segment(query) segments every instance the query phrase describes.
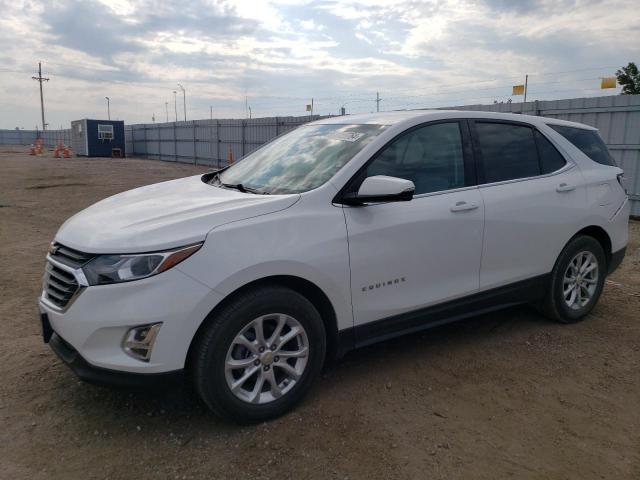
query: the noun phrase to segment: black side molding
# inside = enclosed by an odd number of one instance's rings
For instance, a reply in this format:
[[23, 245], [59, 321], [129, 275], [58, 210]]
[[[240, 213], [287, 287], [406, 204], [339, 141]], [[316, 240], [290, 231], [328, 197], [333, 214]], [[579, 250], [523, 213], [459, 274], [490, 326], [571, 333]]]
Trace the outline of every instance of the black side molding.
[[551, 274], [546, 274], [529, 279], [475, 294], [462, 298], [439, 304], [422, 309], [394, 316], [340, 331], [339, 336], [339, 349], [342, 354], [351, 349], [365, 346], [399, 336], [432, 328], [481, 314], [506, 308], [511, 306], [533, 302], [540, 300], [544, 298]]

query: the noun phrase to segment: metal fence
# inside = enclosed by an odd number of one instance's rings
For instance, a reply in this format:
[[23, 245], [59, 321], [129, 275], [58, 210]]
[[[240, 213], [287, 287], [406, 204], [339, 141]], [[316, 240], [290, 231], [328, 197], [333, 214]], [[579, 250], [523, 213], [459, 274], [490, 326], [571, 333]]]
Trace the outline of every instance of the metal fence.
[[[277, 117], [253, 119], [201, 120], [181, 122], [126, 125], [125, 129], [126, 151], [127, 156], [140, 156], [152, 159], [198, 164], [220, 167], [226, 165], [231, 157], [238, 160], [271, 139], [310, 121], [325, 117], [316, 116]], [[598, 128], [618, 165], [624, 170], [632, 207], [632, 215], [640, 216], [640, 95], [619, 95], [613, 96], [519, 103], [504, 103], [488, 105], [471, 105], [447, 107], [451, 109], [505, 112], [536, 115], [585, 123]], [[39, 134], [44, 138], [46, 146], [54, 146], [59, 140], [70, 145], [70, 130], [49, 130], [41, 133], [34, 130], [0, 130], [0, 144], [27, 145], [33, 143]]]
[[40, 131], [36, 130], [29, 130], [15, 129], [11, 130], [5, 129], [0, 129], [0, 145], [29, 145], [34, 143], [37, 138], [43, 138], [45, 146], [53, 147], [60, 141], [67, 145], [71, 145], [71, 130], [69, 129]]
[[460, 110], [473, 110], [503, 112], [522, 114], [537, 115], [582, 123], [596, 127], [607, 145], [618, 166], [624, 170], [627, 190], [631, 201], [632, 215], [640, 217], [640, 95], [618, 95], [612, 96], [518, 103], [504, 103], [488, 105], [467, 105], [448, 108]]
[[125, 127], [126, 155], [144, 156], [146, 158], [220, 167], [227, 165], [230, 158], [238, 160], [268, 141], [277, 136], [310, 121], [325, 118], [316, 115], [300, 117], [278, 117], [238, 120], [239, 119], [203, 120], [163, 123], [129, 125]]

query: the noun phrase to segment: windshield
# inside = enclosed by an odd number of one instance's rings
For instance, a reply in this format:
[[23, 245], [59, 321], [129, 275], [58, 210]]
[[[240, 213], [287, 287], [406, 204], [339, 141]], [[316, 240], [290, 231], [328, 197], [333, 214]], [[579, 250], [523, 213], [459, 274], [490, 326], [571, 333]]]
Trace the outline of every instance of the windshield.
[[253, 190], [274, 194], [299, 193], [308, 191], [320, 186], [330, 179], [336, 172], [387, 127], [383, 125], [352, 125], [331, 124], [327, 125], [310, 125], [302, 126], [272, 141], [222, 172], [219, 177], [220, 184], [229, 185], [241, 185], [248, 191]]

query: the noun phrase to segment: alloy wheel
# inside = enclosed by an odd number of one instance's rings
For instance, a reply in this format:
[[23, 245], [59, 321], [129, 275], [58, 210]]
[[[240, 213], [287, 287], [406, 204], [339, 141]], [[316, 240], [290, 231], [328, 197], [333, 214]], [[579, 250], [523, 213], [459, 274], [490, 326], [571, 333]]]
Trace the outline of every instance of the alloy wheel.
[[309, 349], [307, 333], [301, 323], [291, 316], [280, 313], [274, 313], [257, 317], [244, 327], [233, 339], [227, 353], [225, 363], [225, 378], [230, 391], [242, 401], [255, 404], [266, 404], [278, 399], [291, 390], [300, 379], [307, 365]]
[[590, 301], [597, 289], [599, 274], [599, 268], [598, 261], [595, 255], [588, 251], [582, 251], [574, 256], [570, 262], [565, 272], [562, 285], [563, 291], [563, 298], [567, 306], [574, 310], [578, 310], [584, 307]]

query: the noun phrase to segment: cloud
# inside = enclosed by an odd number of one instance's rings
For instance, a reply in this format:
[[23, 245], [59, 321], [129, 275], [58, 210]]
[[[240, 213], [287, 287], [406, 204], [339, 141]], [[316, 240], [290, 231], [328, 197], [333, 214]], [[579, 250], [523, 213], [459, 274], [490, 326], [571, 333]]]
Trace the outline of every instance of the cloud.
[[0, 127], [33, 126], [39, 119], [39, 97], [36, 83], [29, 80], [39, 60], [51, 80], [44, 86], [48, 117], [52, 125], [68, 124], [71, 119], [104, 114], [104, 96], [112, 97], [112, 114], [132, 123], [150, 121], [152, 114], [160, 119], [179, 82], [187, 88], [188, 118], [206, 118], [211, 104], [217, 117], [243, 116], [246, 95], [255, 115], [305, 114], [304, 106], [312, 96], [318, 113], [335, 113], [345, 102], [349, 112], [374, 110], [375, 92], [381, 92], [381, 108], [392, 109], [507, 100], [511, 85], [529, 73], [532, 99], [598, 94], [597, 77], [612, 74], [616, 67], [640, 59], [640, 33], [635, 0], [598, 1], [594, 0], [438, 0], [416, 1], [370, 0], [270, 0], [258, 3], [239, 0], [192, 0], [188, 2], [166, 2], [158, 0], [42, 1], [30, 0], [0, 1], [4, 13], [0, 18]]

